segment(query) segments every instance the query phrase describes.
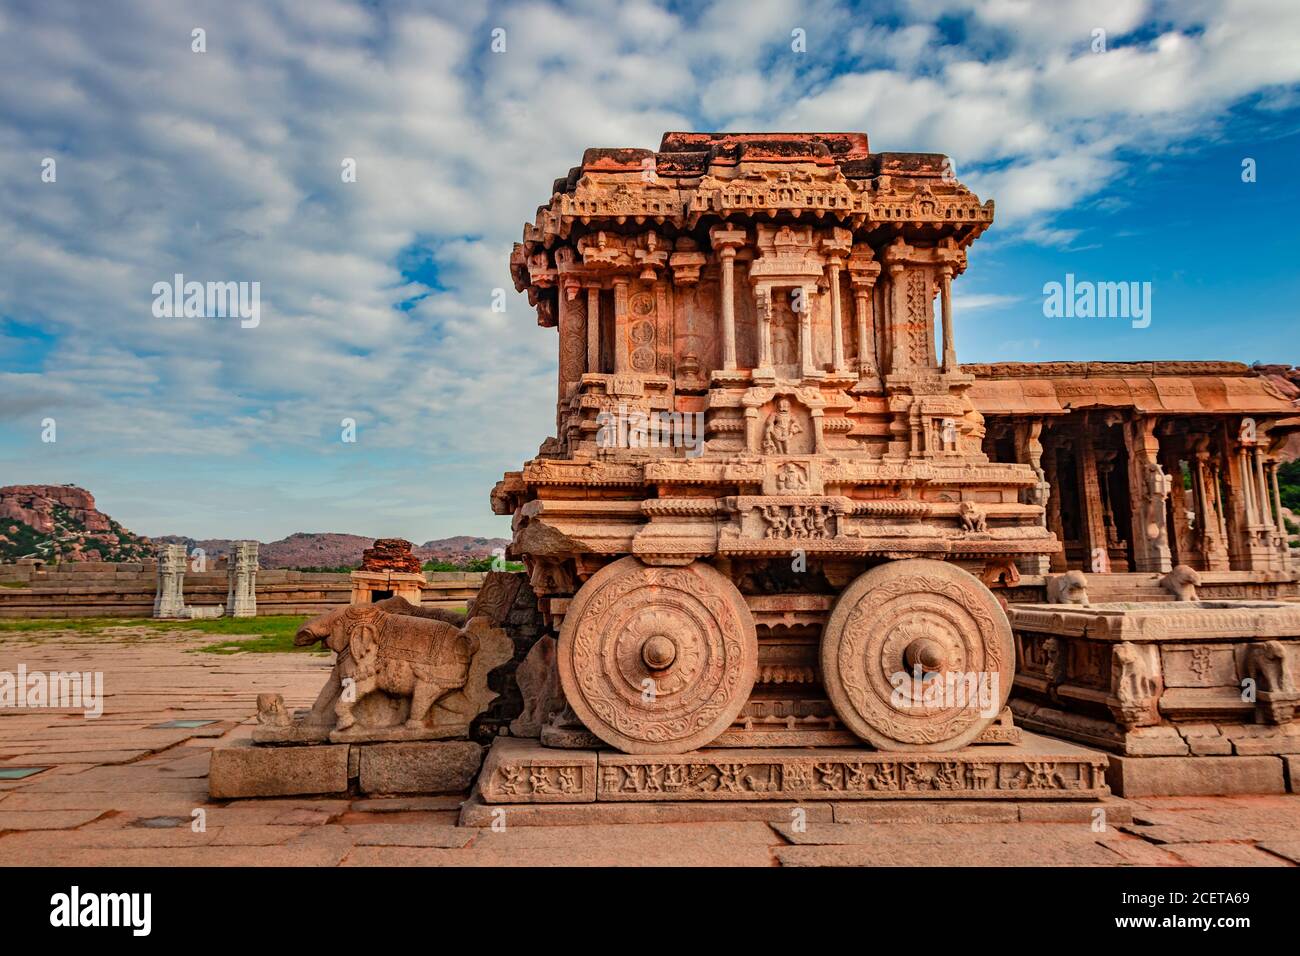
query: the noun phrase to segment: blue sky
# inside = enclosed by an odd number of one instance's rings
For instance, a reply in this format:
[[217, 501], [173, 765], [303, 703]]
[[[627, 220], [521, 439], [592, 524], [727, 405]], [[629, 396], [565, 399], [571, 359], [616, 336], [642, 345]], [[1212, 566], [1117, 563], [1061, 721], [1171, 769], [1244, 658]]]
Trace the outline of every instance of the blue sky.
[[[588, 145], [653, 147], [666, 129], [866, 130], [875, 150], [942, 151], [998, 215], [956, 286], [957, 349], [963, 361], [1187, 358], [1300, 363], [1293, 214], [1300, 206], [1300, 6], [1288, 0], [1036, 3], [1019, 0], [921, 0], [915, 3], [624, 3], [422, 3], [331, 0], [118, 1], [100, 4], [0, 0], [0, 373], [0, 483], [73, 482], [93, 490], [104, 509], [138, 533], [272, 539], [297, 530], [428, 537], [509, 532], [487, 507], [491, 484], [531, 455], [553, 427], [555, 340], [511, 289], [505, 314], [490, 311], [494, 289], [510, 289], [506, 257], [524, 222]], [[231, 319], [154, 318], [151, 287], [178, 272], [193, 280], [260, 282], [263, 317], [255, 329]], [[1125, 320], [1044, 318], [1042, 286], [1065, 278], [1152, 283], [1152, 324], [1136, 330]], [[357, 442], [340, 441], [342, 420], [357, 421]], [[1255, 159], [1258, 181], [1242, 183], [1241, 162]], [[57, 442], [40, 441], [45, 418], [57, 422]], [[56, 160], [56, 182], [40, 179], [45, 158]], [[193, 29], [205, 29], [206, 53], [192, 50]], [[356, 160], [356, 183], [339, 176], [344, 160]], [[505, 51], [490, 51], [496, 29], [505, 30]]]

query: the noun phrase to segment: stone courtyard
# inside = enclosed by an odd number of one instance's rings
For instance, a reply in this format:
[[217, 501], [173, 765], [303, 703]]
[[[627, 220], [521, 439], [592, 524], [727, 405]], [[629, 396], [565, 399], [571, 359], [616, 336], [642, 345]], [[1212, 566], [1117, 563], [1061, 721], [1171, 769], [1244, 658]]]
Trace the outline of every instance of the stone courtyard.
[[[480, 805], [461, 814], [469, 793], [409, 797], [209, 799], [207, 778], [211, 748], [252, 736], [257, 694], [275, 690], [290, 707], [308, 707], [329, 672], [332, 655], [275, 653], [194, 654], [216, 638], [182, 631], [140, 633], [124, 627], [92, 635], [70, 631], [0, 634], [0, 671], [31, 669], [104, 673], [104, 714], [90, 721], [74, 710], [6, 709], [0, 717], [0, 864], [5, 866], [346, 865], [491, 866], [495, 865], [962, 866], [1293, 866], [1300, 862], [1300, 796], [1174, 797], [1055, 803], [901, 801], [740, 804], [713, 803], [595, 804], [565, 806], [560, 826], [552, 812], [545, 826], [532, 825], [551, 807], [508, 807], [502, 820]], [[5, 769], [47, 767], [22, 779], [3, 779]], [[163, 728], [173, 721], [213, 723]]]

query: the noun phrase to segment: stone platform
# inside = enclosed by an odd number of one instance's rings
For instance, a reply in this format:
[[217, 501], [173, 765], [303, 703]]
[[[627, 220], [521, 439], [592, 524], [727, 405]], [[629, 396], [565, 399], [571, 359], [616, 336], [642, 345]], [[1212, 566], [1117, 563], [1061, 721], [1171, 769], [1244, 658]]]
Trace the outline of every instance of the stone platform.
[[708, 749], [680, 755], [632, 755], [606, 750], [596, 751], [554, 750], [531, 740], [498, 738], [493, 744], [478, 780], [478, 796], [484, 804], [562, 804], [724, 801], [747, 803], [753, 801], [970, 800], [1098, 800], [1110, 795], [1105, 779], [1107, 756], [1099, 752], [1026, 733], [1020, 745], [974, 746], [947, 753], [898, 753], [851, 748], [753, 749]]
[[470, 788], [482, 762], [482, 746], [468, 741], [427, 741], [367, 744], [326, 744], [299, 746], [258, 746], [245, 739], [213, 749], [209, 772], [210, 798], [215, 799], [314, 795], [452, 793]]

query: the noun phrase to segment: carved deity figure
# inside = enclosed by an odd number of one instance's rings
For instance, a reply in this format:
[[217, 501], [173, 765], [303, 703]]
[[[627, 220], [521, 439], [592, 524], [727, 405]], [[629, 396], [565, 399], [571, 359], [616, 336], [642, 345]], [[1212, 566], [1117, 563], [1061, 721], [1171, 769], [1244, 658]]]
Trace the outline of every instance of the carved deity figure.
[[765, 454], [785, 454], [789, 452], [790, 441], [803, 430], [791, 412], [789, 399], [783, 399], [779, 402], [778, 411], [769, 416], [764, 428], [763, 445]]

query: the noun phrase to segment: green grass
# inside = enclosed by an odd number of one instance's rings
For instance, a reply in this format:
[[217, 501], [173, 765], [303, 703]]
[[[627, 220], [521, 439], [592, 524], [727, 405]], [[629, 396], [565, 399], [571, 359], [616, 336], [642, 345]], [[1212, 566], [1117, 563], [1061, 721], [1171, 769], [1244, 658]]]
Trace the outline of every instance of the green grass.
[[31, 619], [0, 620], [0, 634], [72, 631], [81, 634], [101, 634], [112, 628], [132, 628], [166, 632], [192, 632], [200, 634], [244, 638], [219, 641], [195, 650], [200, 652], [217, 654], [294, 652], [301, 653], [323, 653], [318, 645], [311, 647], [295, 647], [292, 638], [308, 617], [297, 615], [274, 615], [251, 618], [221, 618], [187, 621], [111, 618]]

